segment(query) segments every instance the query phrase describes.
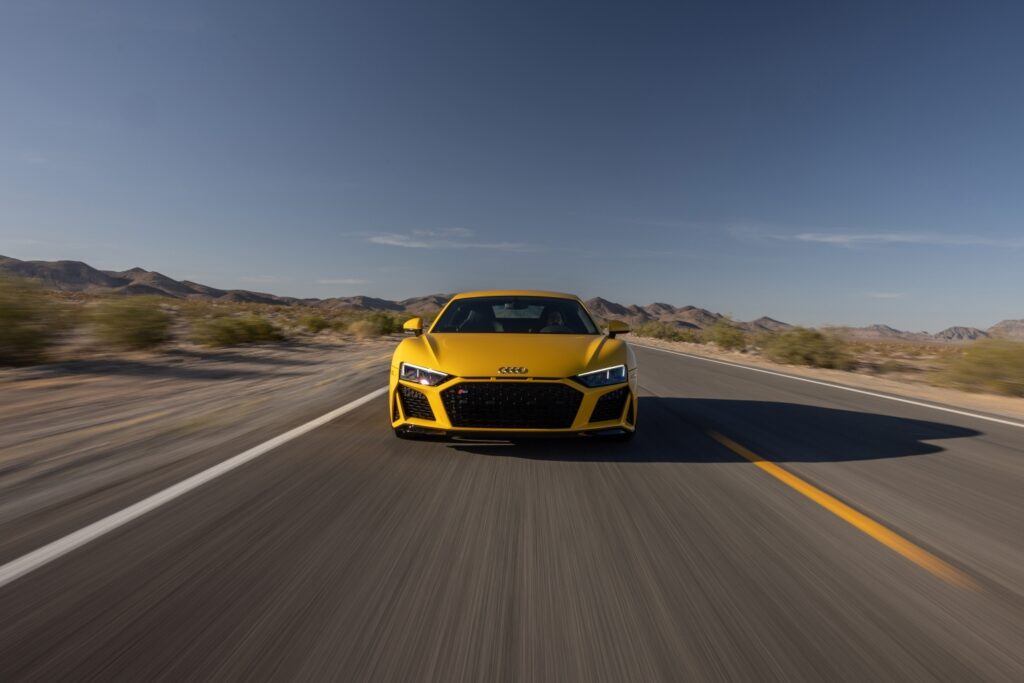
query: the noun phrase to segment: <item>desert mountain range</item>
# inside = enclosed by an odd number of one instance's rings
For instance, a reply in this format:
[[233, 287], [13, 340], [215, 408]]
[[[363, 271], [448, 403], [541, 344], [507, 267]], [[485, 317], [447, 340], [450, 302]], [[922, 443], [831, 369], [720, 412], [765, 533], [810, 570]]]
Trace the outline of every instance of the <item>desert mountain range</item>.
[[[0, 255], [0, 273], [32, 279], [53, 290], [101, 294], [152, 295], [220, 301], [280, 305], [301, 305], [331, 309], [419, 314], [436, 311], [448, 300], [448, 294], [434, 294], [395, 301], [365, 296], [339, 297], [325, 299], [284, 297], [267, 293], [236, 289], [225, 290], [185, 280], [179, 281], [157, 272], [136, 267], [125, 271], [100, 270], [78, 261], [25, 261]], [[683, 329], [703, 329], [722, 319], [724, 315], [694, 306], [678, 307], [664, 303], [653, 303], [645, 306], [620, 304], [596, 296], [585, 302], [591, 312], [604, 319], [619, 319], [636, 326], [651, 321], [662, 321]], [[828, 329], [849, 339], [963, 342], [992, 337], [1024, 341], [1024, 319], [1002, 321], [985, 330], [971, 327], [954, 326], [936, 333], [902, 331], [886, 325], [874, 325], [863, 327], [833, 327]], [[790, 324], [766, 317], [750, 321], [736, 321], [737, 325], [749, 331], [776, 331], [791, 328]]]

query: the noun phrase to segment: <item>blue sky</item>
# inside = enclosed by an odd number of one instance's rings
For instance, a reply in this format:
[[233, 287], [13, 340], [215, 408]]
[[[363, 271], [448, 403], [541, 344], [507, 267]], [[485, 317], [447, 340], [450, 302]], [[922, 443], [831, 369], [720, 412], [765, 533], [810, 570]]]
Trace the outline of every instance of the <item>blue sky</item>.
[[142, 267], [219, 286], [319, 297], [364, 293], [393, 298], [482, 287], [553, 288], [625, 302], [695, 304], [747, 319], [765, 314], [794, 323], [880, 323], [933, 331], [952, 324], [984, 326], [1024, 315], [1024, 7], [1018, 3], [795, 3], [265, 2], [60, 2], [7, 0], [0, 10], [0, 253], [23, 259], [80, 259], [102, 268]]

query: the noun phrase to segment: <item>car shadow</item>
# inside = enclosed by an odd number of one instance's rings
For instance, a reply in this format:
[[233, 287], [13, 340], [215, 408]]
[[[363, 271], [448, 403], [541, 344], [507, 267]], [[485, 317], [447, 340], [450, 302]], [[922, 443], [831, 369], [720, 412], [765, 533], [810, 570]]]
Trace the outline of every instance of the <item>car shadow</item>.
[[888, 415], [835, 409], [803, 404], [756, 401], [691, 398], [640, 397], [639, 428], [634, 438], [626, 442], [609, 441], [594, 437], [563, 439], [526, 439], [514, 442], [448, 441], [448, 447], [461, 452], [538, 460], [613, 462], [686, 462], [695, 463], [736, 462], [744, 460], [706, 435], [708, 430], [714, 430], [731, 438], [769, 460], [777, 462], [837, 462], [870, 460], [932, 454], [945, 450], [937, 441], [980, 435], [978, 431], [943, 423], [902, 418]]

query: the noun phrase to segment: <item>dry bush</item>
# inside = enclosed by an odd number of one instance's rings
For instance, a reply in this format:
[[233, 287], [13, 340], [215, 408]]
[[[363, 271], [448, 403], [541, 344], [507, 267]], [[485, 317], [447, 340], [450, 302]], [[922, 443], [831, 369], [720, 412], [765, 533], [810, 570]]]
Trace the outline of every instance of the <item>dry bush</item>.
[[347, 331], [357, 337], [362, 338], [379, 335], [378, 328], [374, 323], [368, 320], [355, 320], [347, 324]]
[[743, 330], [739, 328], [728, 319], [722, 318], [716, 322], [704, 331], [704, 336], [707, 341], [713, 342], [720, 348], [724, 350], [744, 350], [747, 344], [747, 337]]
[[402, 322], [397, 317], [381, 312], [374, 312], [360, 317], [349, 322], [346, 327], [348, 332], [360, 338], [385, 335], [397, 333], [402, 331]]
[[775, 336], [765, 348], [766, 355], [775, 362], [803, 365], [814, 367], [850, 370], [855, 366], [855, 362], [847, 350], [845, 344], [839, 339], [816, 330], [804, 328], [794, 328]]
[[972, 391], [985, 391], [1009, 396], [1024, 397], [1024, 343], [1008, 341], [987, 340], [971, 344], [961, 355], [948, 358], [944, 369], [940, 374], [940, 381], [951, 386]]
[[875, 374], [888, 374], [896, 372], [903, 372], [908, 370], [908, 366], [895, 359], [885, 359], [872, 368]]
[[327, 329], [332, 325], [323, 317], [319, 315], [311, 314], [303, 317], [300, 322], [302, 327], [315, 334]]
[[772, 331], [762, 330], [748, 334], [748, 341], [751, 347], [757, 350], [762, 350], [770, 346], [777, 337], [778, 333]]
[[632, 330], [634, 335], [659, 339], [669, 341], [678, 341], [694, 343], [703, 343], [703, 339], [699, 330], [682, 329], [668, 322], [655, 320], [647, 322]]
[[98, 339], [103, 342], [121, 349], [138, 350], [156, 347], [170, 340], [172, 320], [170, 315], [160, 307], [164, 300], [157, 297], [145, 297], [102, 300], [91, 312], [90, 318]]
[[646, 322], [632, 330], [632, 333], [637, 336], [646, 337], [670, 341], [678, 341], [678, 330], [673, 326], [665, 322], [656, 320]]
[[44, 360], [47, 349], [54, 344], [68, 327], [69, 321], [57, 304], [45, 296], [41, 288], [31, 282], [17, 278], [0, 277], [0, 364], [15, 365], [35, 363]]
[[192, 332], [192, 339], [198, 343], [208, 346], [228, 346], [247, 343], [281, 341], [286, 337], [271, 321], [263, 317], [255, 315], [237, 316], [228, 316], [199, 320], [193, 323]]
[[691, 329], [687, 328], [678, 330], [678, 341], [697, 344], [705, 344], [705, 339], [701, 330]]

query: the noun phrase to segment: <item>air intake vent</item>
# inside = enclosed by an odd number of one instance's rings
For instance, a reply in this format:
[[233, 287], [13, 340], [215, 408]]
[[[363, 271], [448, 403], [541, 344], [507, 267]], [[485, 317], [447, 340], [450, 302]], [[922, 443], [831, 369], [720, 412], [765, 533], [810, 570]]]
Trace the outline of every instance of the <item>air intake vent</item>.
[[596, 422], [619, 419], [622, 415], [626, 400], [629, 398], [629, 389], [624, 387], [603, 395], [599, 398], [591, 415], [590, 422]]
[[407, 418], [415, 418], [427, 420], [434, 420], [436, 419], [425, 394], [420, 391], [404, 385], [400, 385], [398, 391], [401, 401], [403, 411]]

